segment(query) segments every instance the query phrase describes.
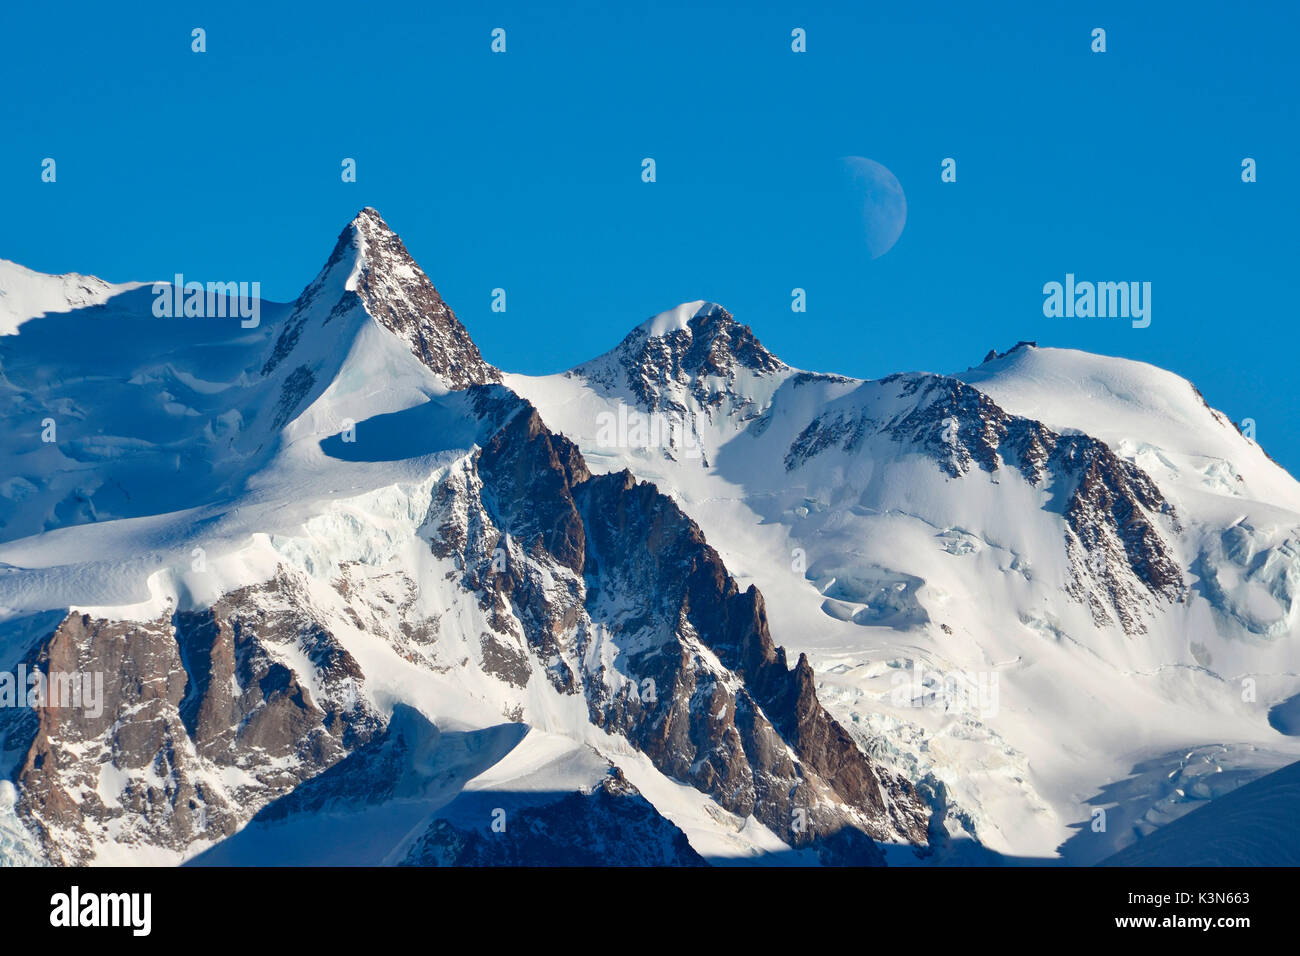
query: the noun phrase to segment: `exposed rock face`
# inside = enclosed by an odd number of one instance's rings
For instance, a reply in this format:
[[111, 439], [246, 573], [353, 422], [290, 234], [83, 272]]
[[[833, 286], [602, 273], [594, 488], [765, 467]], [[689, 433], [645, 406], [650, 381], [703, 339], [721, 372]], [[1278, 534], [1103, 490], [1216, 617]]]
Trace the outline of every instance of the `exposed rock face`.
[[[464, 822], [437, 818], [414, 844], [401, 864], [409, 866], [700, 866], [707, 865], [676, 826], [664, 819], [616, 769], [588, 793], [571, 793], [538, 805], [524, 807], [511, 814], [506, 831], [494, 832], [488, 824], [472, 828]], [[476, 817], [491, 820], [486, 802]]]
[[761, 596], [753, 587], [741, 593], [694, 523], [668, 498], [626, 472], [592, 477], [572, 443], [546, 429], [531, 406], [519, 399], [515, 411], [466, 472], [453, 476], [437, 491], [426, 525], [434, 553], [459, 559], [466, 587], [480, 594], [500, 642], [538, 654], [553, 685], [564, 694], [585, 694], [593, 723], [626, 737], [664, 772], [707, 793], [732, 813], [753, 815], [795, 846], [836, 847], [823, 855], [879, 863], [878, 853], [867, 838], [924, 840], [925, 814], [910, 785], [876, 769], [817, 701], [810, 668], [803, 658], [793, 670], [771, 639]]
[[1141, 633], [1147, 629], [1140, 612], [1148, 603], [1146, 596], [1133, 585], [1134, 576], [1151, 596], [1171, 601], [1184, 601], [1187, 590], [1178, 564], [1154, 525], [1152, 515], [1166, 515], [1175, 531], [1179, 530], [1176, 513], [1143, 470], [1118, 458], [1104, 443], [1085, 436], [1071, 436], [1058, 441], [1053, 449], [1053, 470], [1078, 478], [1064, 511], [1072, 536], [1066, 539], [1076, 573], [1070, 594], [1089, 604], [1098, 625], [1110, 623], [1112, 611], [1127, 634]]
[[[709, 422], [728, 418], [744, 422], [759, 420], [763, 409], [746, 395], [746, 389], [738, 386], [741, 379], [768, 376], [790, 370], [761, 344], [750, 328], [737, 322], [727, 310], [715, 304], [698, 303], [699, 307], [684, 324], [670, 323], [660, 329], [653, 319], [631, 331], [614, 350], [565, 374], [580, 378], [599, 393], [644, 415], [647, 429], [661, 429], [662, 439], [645, 439], [649, 445], [661, 445], [664, 457], [675, 460], [682, 454], [706, 468], [711, 464], [699, 438]], [[677, 312], [698, 305], [689, 302]]]
[[388, 226], [374, 209], [366, 207], [351, 224], [356, 237], [352, 242], [363, 251], [363, 263], [355, 276], [355, 290], [367, 312], [382, 325], [408, 344], [414, 354], [453, 389], [500, 380], [500, 372], [486, 362], [465, 328], [439, 294], [427, 276], [410, 256], [401, 240]]
[[[646, 610], [679, 623], [674, 644], [645, 647], [637, 635], [645, 611], [620, 614], [606, 625], [629, 644], [626, 669], [643, 683], [650, 676], [660, 700], [639, 708], [632, 694], [592, 700], [594, 721], [616, 728], [639, 744], [665, 771], [714, 795], [724, 807], [742, 815], [751, 813], [799, 846], [810, 837], [792, 826], [795, 811], [803, 807], [818, 818], [813, 834], [829, 835], [861, 814], [860, 825], [875, 838], [921, 837], [913, 828], [924, 823], [909, 784], [877, 772], [840, 726], [827, 715], [816, 698], [811, 668], [802, 656], [793, 671], [771, 639], [762, 597], [754, 587], [741, 592], [691, 520], [653, 487], [624, 472], [590, 480], [579, 491], [589, 536], [588, 607], [616, 606], [630, 595], [655, 595]], [[647, 540], [656, 558], [649, 565], [620, 545], [629, 540]]]
[[1022, 348], [1036, 348], [1038, 344], [1034, 341], [1022, 340], [1010, 348], [1003, 352], [999, 352], [995, 349], [990, 349], [983, 359], [981, 364], [1007, 357]]
[[316, 384], [317, 374], [308, 365], [299, 365], [286, 376], [282, 384], [276, 406], [272, 428], [278, 430], [284, 426], [301, 406]]
[[1130, 634], [1146, 631], [1141, 614], [1152, 598], [1181, 601], [1187, 592], [1179, 565], [1155, 525], [1155, 517], [1165, 518], [1175, 532], [1180, 530], [1176, 512], [1141, 468], [1118, 457], [1105, 443], [1085, 435], [1060, 435], [1035, 420], [1009, 415], [982, 392], [954, 378], [932, 375], [897, 375], [882, 379], [878, 385], [896, 389], [898, 397], [912, 398], [902, 414], [880, 422], [861, 409], [840, 408], [817, 417], [793, 442], [784, 460], [790, 472], [831, 447], [853, 452], [879, 433], [927, 453], [945, 473], [956, 480], [977, 469], [994, 475], [1005, 465], [1015, 469], [1032, 484], [1049, 491], [1066, 519], [1066, 546], [1075, 569], [1068, 593], [1089, 606], [1098, 626], [1117, 621]]
[[[26, 752], [15, 774], [21, 797], [18, 807], [54, 863], [87, 863], [101, 843], [182, 851], [230, 835], [259, 807], [323, 770], [369, 738], [384, 723], [359, 692], [363, 679], [357, 664], [328, 631], [304, 612], [291, 581], [280, 576], [265, 585], [233, 592], [205, 612], [180, 614], [146, 624], [100, 620], [71, 614], [33, 652], [30, 663], [48, 673], [104, 674], [103, 713], [94, 716], [87, 708], [50, 705], [36, 708], [34, 721], [10, 716], [8, 748], [26, 735]], [[297, 655], [311, 662], [311, 673], [301, 673], [286, 662]]]
[[262, 371], [266, 376], [290, 357], [311, 320], [327, 325], [358, 306], [408, 345], [413, 353], [453, 390], [500, 380], [500, 372], [485, 361], [464, 327], [395, 234], [374, 209], [367, 207], [343, 230], [323, 271], [301, 294]]
[[[36, 709], [34, 732], [15, 776], [21, 796], [18, 808], [38, 835], [52, 862], [85, 863], [91, 858], [92, 830], [121, 825], [125, 841], [143, 836], [149, 841], [183, 845], [201, 836], [205, 829], [222, 836], [236, 828], [235, 816], [225, 795], [210, 792], [195, 778], [200, 761], [180, 718], [179, 707], [187, 681], [167, 620], [142, 625], [116, 624], [71, 614], [29, 660], [47, 673], [104, 673], [105, 707], [97, 718], [80, 709], [47, 705]], [[105, 775], [120, 774], [123, 784], [114, 794], [100, 784]]]
[[689, 392], [704, 408], [720, 404], [728, 393], [727, 387], [709, 383], [710, 378], [730, 381], [741, 370], [762, 374], [786, 370], [787, 366], [763, 346], [748, 326], [738, 323], [726, 309], [707, 303], [683, 327], [652, 336], [645, 327], [635, 328], [611, 354], [575, 369], [595, 384], [609, 388], [626, 387], [637, 400], [650, 410], [683, 413], [687, 410], [680, 393]]

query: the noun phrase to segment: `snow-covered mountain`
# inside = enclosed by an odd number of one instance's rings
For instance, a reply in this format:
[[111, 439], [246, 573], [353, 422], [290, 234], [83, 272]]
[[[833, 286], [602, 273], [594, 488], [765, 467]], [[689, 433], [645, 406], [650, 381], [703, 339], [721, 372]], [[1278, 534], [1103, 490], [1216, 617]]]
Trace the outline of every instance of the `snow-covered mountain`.
[[668, 497], [627, 473], [591, 474], [579, 450], [505, 386], [382, 218], [367, 208], [346, 228], [322, 272], [292, 305], [263, 304], [258, 329], [227, 319], [154, 319], [149, 288], [126, 289], [91, 307], [27, 317], [3, 344], [5, 509], [0, 515], [0, 671], [102, 678], [102, 693], [0, 708], [4, 778], [0, 848], [12, 859], [78, 862], [532, 863], [883, 862], [880, 843], [923, 845], [928, 811], [909, 780], [871, 759], [818, 702], [811, 668], [772, 643], [762, 594], [739, 587], [694, 523]]
[[612, 351], [561, 375], [528, 378], [494, 369], [384, 220], [367, 208], [345, 229], [323, 269], [293, 304], [262, 303], [256, 329], [229, 318], [155, 319], [151, 287], [40, 275], [0, 262], [5, 327], [0, 352], [0, 673], [103, 674], [103, 707], [0, 707], [0, 857], [14, 861], [212, 863], [957, 863], [990, 859], [1098, 862], [1199, 805], [1300, 756], [1296, 594], [1300, 587], [1300, 486], [1179, 377], [1139, 363], [1025, 344], [954, 376], [912, 372], [872, 382], [790, 368], [719, 305], [690, 302], [640, 324]]
[[798, 371], [772, 355], [721, 306], [696, 301], [653, 317], [609, 353], [561, 375], [504, 379], [579, 446], [593, 469], [627, 470], [665, 490], [696, 521], [732, 571], [765, 593], [775, 639], [812, 661], [822, 698], [877, 758], [901, 769], [941, 813], [948, 838], [938, 858], [963, 859], [973, 843], [1011, 858], [1094, 862], [1202, 801], [1295, 758], [1300, 619], [1300, 486], [1184, 380], [1147, 364], [1025, 344], [956, 375], [909, 373], [872, 381]]

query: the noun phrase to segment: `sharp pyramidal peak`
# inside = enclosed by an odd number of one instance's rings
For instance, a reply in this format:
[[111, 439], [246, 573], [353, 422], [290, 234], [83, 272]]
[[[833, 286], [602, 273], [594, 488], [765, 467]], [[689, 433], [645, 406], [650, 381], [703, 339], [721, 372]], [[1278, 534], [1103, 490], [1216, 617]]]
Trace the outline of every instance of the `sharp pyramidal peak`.
[[288, 358], [314, 316], [322, 326], [358, 305], [379, 324], [404, 341], [413, 353], [453, 390], [500, 380], [500, 372], [486, 361], [466, 329], [407, 250], [399, 236], [373, 207], [364, 207], [342, 231], [324, 268], [296, 300], [294, 309], [264, 367], [264, 375], [273, 371]]

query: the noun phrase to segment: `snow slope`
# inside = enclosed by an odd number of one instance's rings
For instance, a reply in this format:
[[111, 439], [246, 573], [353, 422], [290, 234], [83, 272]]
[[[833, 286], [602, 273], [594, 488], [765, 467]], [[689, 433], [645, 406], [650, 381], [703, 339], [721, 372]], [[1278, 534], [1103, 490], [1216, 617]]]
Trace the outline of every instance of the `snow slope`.
[[1135, 462], [1164, 485], [1283, 507], [1294, 513], [1300, 510], [1300, 484], [1267, 456], [1258, 444], [1244, 437], [1225, 415], [1209, 407], [1200, 393], [1188, 380], [1146, 363], [1091, 354], [1075, 350], [1023, 346], [956, 376], [982, 390], [1011, 413], [1032, 415], [1053, 428], [1079, 430], [1098, 437]]
[[1294, 867], [1300, 864], [1300, 833], [1297, 829], [1295, 808], [1300, 799], [1300, 763], [1294, 763], [1266, 775], [1200, 808], [1103, 861], [1103, 865], [1152, 867], [1165, 866], [1253, 866]]
[[14, 335], [27, 320], [54, 313], [64, 313], [104, 303], [113, 297], [140, 287], [143, 283], [110, 284], [96, 277], [77, 274], [51, 275], [36, 272], [11, 261], [0, 259], [0, 336]]

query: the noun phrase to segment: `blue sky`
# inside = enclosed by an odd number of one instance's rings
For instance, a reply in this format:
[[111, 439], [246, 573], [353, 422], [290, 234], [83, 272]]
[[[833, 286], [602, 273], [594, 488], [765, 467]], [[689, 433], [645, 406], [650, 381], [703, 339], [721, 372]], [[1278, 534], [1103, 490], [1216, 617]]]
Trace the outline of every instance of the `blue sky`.
[[[468, 11], [421, 3], [315, 4], [309, 16], [261, 2], [216, 4], [10, 5], [0, 40], [3, 146], [0, 150], [1, 255], [45, 272], [85, 271], [116, 281], [165, 277], [260, 281], [265, 297], [291, 300], [317, 272], [342, 226], [365, 204], [384, 213], [495, 365], [536, 374], [564, 369], [611, 348], [637, 322], [680, 301], [703, 298], [723, 303], [783, 359], [799, 367], [873, 377], [904, 370], [957, 371], [1021, 339], [1147, 360], [1185, 375], [1233, 419], [1254, 418], [1263, 447], [1300, 475], [1294, 318], [1300, 149], [1295, 4], [932, 4], [728, 4], [486, 4]], [[869, 156], [896, 174], [908, 196], [908, 223], [894, 249], [871, 260], [838, 160], [848, 155]], [[1041, 286], [1070, 272], [1082, 279], [1152, 282], [1152, 323], [1043, 317]], [[957, 183], [940, 183], [942, 158], [957, 159]], [[207, 53], [190, 52], [191, 28], [207, 30]], [[807, 289], [807, 313], [790, 312], [792, 288]], [[358, 182], [340, 181], [342, 158], [358, 160]], [[40, 161], [57, 159], [57, 183], [40, 182]], [[1241, 160], [1258, 161], [1258, 183], [1241, 183]], [[489, 51], [492, 28], [507, 30], [506, 54]], [[1092, 28], [1107, 29], [1107, 53], [1090, 51]], [[641, 182], [642, 158], [656, 159], [657, 183]], [[507, 289], [507, 312], [491, 312], [491, 290]], [[807, 30], [807, 53], [790, 51], [793, 28]]]

